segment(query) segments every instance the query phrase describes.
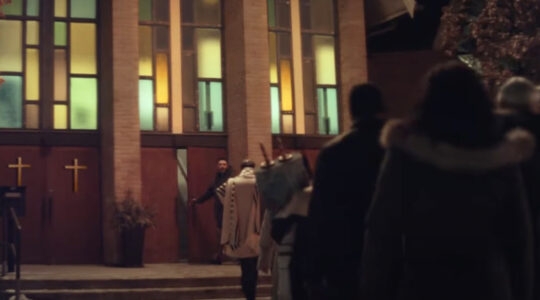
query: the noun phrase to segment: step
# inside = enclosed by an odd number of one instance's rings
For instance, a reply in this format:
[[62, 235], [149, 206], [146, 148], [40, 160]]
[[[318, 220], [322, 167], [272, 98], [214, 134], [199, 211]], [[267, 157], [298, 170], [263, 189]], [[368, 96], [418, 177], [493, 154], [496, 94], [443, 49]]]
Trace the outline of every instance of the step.
[[[46, 289], [24, 290], [21, 292], [32, 300], [180, 300], [184, 299], [188, 300], [197, 299], [242, 299], [242, 294], [240, 286], [214, 286], [210, 287], [195, 287], [173, 288], [134, 288], [124, 289], [120, 288], [100, 289]], [[260, 299], [268, 298], [271, 291], [271, 285], [266, 284], [262, 284], [257, 287], [257, 292], [261, 297]], [[8, 290], [2, 295], [7, 296], [13, 295], [14, 290]]]

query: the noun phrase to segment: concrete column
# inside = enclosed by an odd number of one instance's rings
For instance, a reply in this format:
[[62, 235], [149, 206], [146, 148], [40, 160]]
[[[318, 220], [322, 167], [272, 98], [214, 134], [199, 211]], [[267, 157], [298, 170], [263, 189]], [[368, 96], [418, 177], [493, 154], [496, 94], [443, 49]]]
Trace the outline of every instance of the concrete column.
[[264, 144], [270, 154], [272, 149], [271, 138], [271, 118], [270, 113], [268, 29], [267, 22], [267, 2], [260, 0], [223, 0], [224, 10], [224, 27], [226, 102], [229, 159], [234, 169], [238, 170], [241, 160], [248, 157], [258, 162], [262, 161], [262, 156], [259, 146], [260, 142]]
[[351, 125], [348, 103], [350, 90], [354, 85], [367, 82], [368, 78], [366, 41], [366, 32], [364, 14], [364, 0], [337, 0], [337, 14], [339, 38], [339, 64], [341, 88], [341, 95], [340, 110], [341, 114], [340, 127], [341, 132], [349, 129]]
[[102, 164], [101, 168], [102, 180], [102, 204], [103, 240], [104, 260], [105, 264], [113, 265], [121, 262], [120, 241], [118, 233], [112, 226], [112, 220], [115, 203], [123, 199], [127, 191], [131, 191], [136, 200], [141, 200], [140, 126], [139, 122], [138, 97], [138, 6], [136, 1], [128, 0], [103, 0], [101, 8], [102, 20], [101, 79], [100, 120]]

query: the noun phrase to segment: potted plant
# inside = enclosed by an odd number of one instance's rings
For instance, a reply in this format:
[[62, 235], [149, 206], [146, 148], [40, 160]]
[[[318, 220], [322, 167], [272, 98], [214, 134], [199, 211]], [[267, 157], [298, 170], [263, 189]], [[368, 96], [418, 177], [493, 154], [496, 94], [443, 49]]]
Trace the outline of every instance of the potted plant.
[[150, 227], [154, 227], [154, 212], [146, 206], [142, 205], [138, 200], [137, 202], [129, 190], [122, 201], [116, 203], [114, 218], [114, 227], [120, 232], [123, 258], [122, 266], [129, 267], [143, 267], [143, 255], [145, 231]]

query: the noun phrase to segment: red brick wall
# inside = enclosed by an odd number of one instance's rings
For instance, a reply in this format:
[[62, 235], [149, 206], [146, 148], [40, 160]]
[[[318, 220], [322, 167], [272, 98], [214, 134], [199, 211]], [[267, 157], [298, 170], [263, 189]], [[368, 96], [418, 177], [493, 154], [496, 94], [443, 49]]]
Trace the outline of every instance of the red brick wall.
[[384, 53], [370, 54], [368, 58], [369, 74], [369, 81], [376, 83], [382, 89], [389, 116], [394, 117], [401, 117], [407, 115], [419, 101], [422, 94], [422, 81], [427, 71], [436, 64], [448, 60], [435, 51], [413, 51], [411, 52], [404, 52]]

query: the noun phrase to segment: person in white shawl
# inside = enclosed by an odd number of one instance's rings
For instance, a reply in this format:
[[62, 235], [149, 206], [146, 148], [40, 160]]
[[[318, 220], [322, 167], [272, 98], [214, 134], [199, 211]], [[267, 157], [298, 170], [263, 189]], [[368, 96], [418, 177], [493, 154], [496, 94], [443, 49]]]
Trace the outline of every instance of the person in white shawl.
[[228, 180], [226, 184], [218, 189], [218, 196], [224, 190], [223, 205], [224, 205], [222, 234], [221, 241], [225, 254], [231, 257], [239, 259], [241, 267], [241, 280], [242, 290], [247, 300], [255, 300], [257, 277], [258, 279], [257, 261], [259, 253], [259, 238], [261, 223], [260, 197], [255, 178], [254, 171], [255, 163], [249, 160], [243, 160], [241, 167], [241, 171], [239, 175]]

